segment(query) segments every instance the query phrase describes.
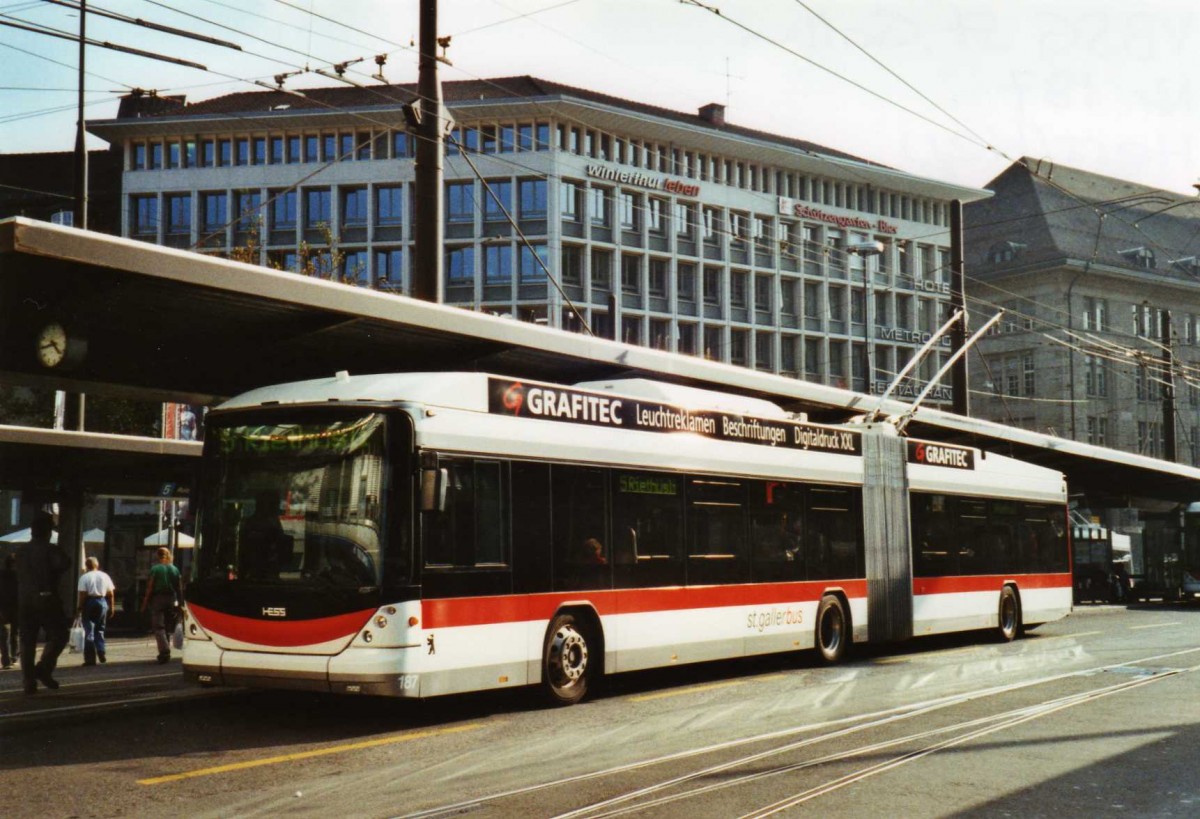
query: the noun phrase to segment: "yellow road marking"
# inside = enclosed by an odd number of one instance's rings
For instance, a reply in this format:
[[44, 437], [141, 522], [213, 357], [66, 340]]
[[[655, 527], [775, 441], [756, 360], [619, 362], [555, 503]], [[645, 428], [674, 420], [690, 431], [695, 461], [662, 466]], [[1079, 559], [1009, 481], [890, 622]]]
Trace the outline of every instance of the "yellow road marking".
[[739, 685], [743, 684], [744, 681], [728, 681], [724, 682], [694, 686], [682, 689], [660, 692], [652, 694], [631, 697], [629, 701], [636, 702], [641, 702], [711, 690]]
[[1135, 630], [1166, 627], [1173, 626], [1182, 624], [1178, 621], [1165, 623], [1136, 626], [1130, 626], [1129, 630]]
[[401, 735], [296, 753], [237, 763], [234, 763], [163, 776], [137, 780], [140, 785], [153, 785], [271, 765], [383, 746], [430, 737], [473, 730], [483, 727], [483, 723], [473, 723], [466, 725], [434, 730], [420, 731]]

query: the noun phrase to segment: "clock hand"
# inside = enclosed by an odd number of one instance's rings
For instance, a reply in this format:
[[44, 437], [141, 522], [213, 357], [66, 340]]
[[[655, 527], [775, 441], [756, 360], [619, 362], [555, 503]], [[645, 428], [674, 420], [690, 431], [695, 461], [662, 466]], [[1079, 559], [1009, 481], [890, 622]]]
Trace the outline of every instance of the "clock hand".
[[61, 352], [61, 349], [59, 345], [56, 341], [48, 339], [42, 343], [41, 348], [44, 349], [52, 349], [57, 352]]

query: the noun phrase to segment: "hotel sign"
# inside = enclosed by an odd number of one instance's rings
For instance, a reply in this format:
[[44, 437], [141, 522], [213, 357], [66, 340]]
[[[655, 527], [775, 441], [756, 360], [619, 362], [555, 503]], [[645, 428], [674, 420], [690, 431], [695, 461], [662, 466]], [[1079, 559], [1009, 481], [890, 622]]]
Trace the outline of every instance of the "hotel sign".
[[690, 184], [677, 180], [655, 176], [637, 171], [627, 171], [596, 164], [589, 164], [586, 169], [587, 176], [620, 184], [630, 185], [692, 197], [698, 196], [700, 191], [699, 185]]
[[840, 214], [828, 212], [799, 202], [789, 197], [778, 197], [778, 211], [780, 215], [790, 216], [833, 224], [843, 228], [854, 228], [892, 235], [898, 234], [898, 226], [881, 219], [871, 221], [857, 214]]

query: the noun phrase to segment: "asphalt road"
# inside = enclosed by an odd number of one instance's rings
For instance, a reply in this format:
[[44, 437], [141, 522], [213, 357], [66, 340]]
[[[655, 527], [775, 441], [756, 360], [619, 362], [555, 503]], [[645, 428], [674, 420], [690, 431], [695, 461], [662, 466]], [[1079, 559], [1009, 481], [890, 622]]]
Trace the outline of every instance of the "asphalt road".
[[979, 634], [925, 640], [885, 651], [859, 648], [845, 665], [827, 669], [807, 655], [711, 664], [613, 677], [598, 696], [570, 709], [544, 709], [528, 690], [448, 698], [419, 703], [258, 691], [194, 689], [181, 681], [177, 665], [154, 666], [151, 651], [110, 649], [109, 666], [85, 670], [66, 657], [59, 691], [23, 697], [16, 671], [0, 672], [0, 813], [6, 816], [202, 817], [597, 816], [706, 817], [791, 815], [854, 816], [1200, 816], [1200, 606], [1086, 607], [1009, 645]]

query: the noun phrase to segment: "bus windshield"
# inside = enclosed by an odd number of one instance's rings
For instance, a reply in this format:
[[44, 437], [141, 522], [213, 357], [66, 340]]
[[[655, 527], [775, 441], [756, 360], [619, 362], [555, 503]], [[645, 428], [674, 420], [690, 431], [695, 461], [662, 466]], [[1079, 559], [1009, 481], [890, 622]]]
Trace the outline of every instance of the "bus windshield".
[[386, 421], [381, 413], [339, 415], [322, 420], [218, 426], [209, 430], [209, 463], [194, 573], [194, 579], [361, 589], [380, 586], [383, 545], [383, 504]]

